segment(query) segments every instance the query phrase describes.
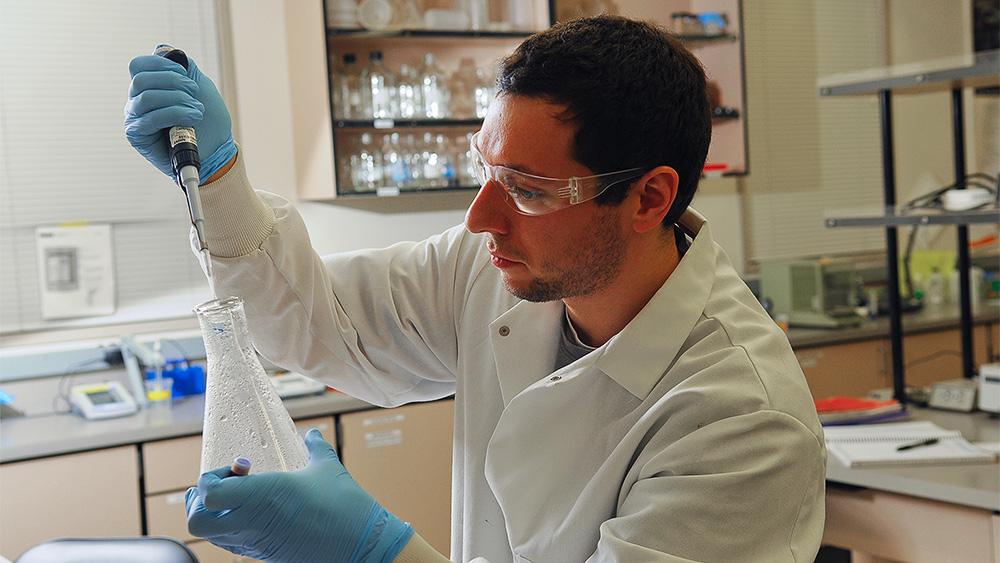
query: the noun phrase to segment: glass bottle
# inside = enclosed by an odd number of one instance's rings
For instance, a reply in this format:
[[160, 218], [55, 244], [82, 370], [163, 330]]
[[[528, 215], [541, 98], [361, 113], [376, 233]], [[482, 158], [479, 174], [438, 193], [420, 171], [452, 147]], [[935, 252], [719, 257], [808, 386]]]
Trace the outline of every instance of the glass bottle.
[[447, 185], [447, 181], [444, 175], [443, 159], [441, 157], [434, 133], [429, 132], [425, 132], [421, 146], [420, 159], [422, 167], [423, 186], [431, 188], [439, 188]]
[[458, 68], [450, 77], [449, 88], [451, 94], [450, 103], [451, 116], [456, 119], [471, 119], [476, 117], [474, 98], [474, 90], [479, 81], [476, 72], [476, 67], [474, 59], [470, 57], [463, 57], [460, 61]]
[[475, 116], [481, 119], [485, 117], [489, 106], [495, 94], [495, 80], [487, 71], [482, 68], [476, 68], [476, 80], [474, 90], [474, 96]]
[[413, 66], [404, 63], [400, 65], [397, 92], [398, 90], [398, 97], [399, 117], [405, 119], [418, 119], [423, 117], [424, 110], [422, 100], [422, 96], [419, 73]]
[[382, 51], [373, 51], [370, 55], [370, 63], [362, 73], [362, 84], [371, 112], [369, 117], [377, 119], [393, 118], [398, 114], [395, 108], [396, 96], [396, 76], [384, 62]]
[[393, 132], [394, 133], [384, 135], [382, 147], [383, 179], [386, 186], [398, 188], [403, 188], [407, 182], [408, 175], [400, 148], [400, 144], [399, 133]]
[[351, 164], [353, 185], [356, 192], [373, 192], [383, 186], [383, 165], [381, 152], [370, 133], [366, 132], [361, 135], [357, 151], [352, 156]]
[[411, 190], [420, 187], [422, 180], [422, 165], [416, 139], [414, 133], [407, 133], [402, 139], [400, 150], [403, 159], [406, 176], [404, 187]]
[[339, 119], [362, 119], [368, 117], [363, 102], [361, 87], [361, 69], [357, 63], [356, 55], [352, 53], [347, 53], [343, 55], [339, 73], [334, 84], [335, 89], [334, 96], [334, 107], [336, 111], [335, 117]]
[[444, 73], [437, 64], [433, 53], [427, 52], [423, 58], [423, 63], [420, 73], [420, 79], [424, 116], [430, 119], [442, 119], [449, 115], [448, 104], [449, 93]]
[[459, 185], [463, 187], [479, 187], [475, 174], [475, 169], [472, 158], [471, 142], [473, 133], [469, 132], [464, 137], [459, 137], [456, 141], [455, 161], [456, 173], [456, 179]]
[[307, 449], [263, 368], [252, 345], [242, 298], [228, 297], [202, 303], [195, 308], [201, 327], [208, 362], [201, 464], [201, 472], [232, 464], [237, 457], [250, 459], [252, 473], [273, 470], [290, 471], [305, 467], [308, 457]]

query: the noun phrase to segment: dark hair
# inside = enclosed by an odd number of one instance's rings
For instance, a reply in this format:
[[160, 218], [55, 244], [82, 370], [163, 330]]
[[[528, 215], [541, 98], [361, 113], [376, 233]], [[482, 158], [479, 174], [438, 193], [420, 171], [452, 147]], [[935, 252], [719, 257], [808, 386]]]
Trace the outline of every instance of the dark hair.
[[[538, 97], [567, 107], [566, 119], [578, 125], [572, 154], [575, 159], [598, 174], [642, 166], [648, 170], [663, 164], [674, 168], [680, 177], [676, 200], [663, 221], [666, 226], [673, 225], [686, 209], [694, 195], [704, 166], [711, 137], [711, 115], [704, 70], [700, 62], [678, 39], [659, 26], [612, 15], [601, 15], [563, 22], [530, 37], [501, 62], [497, 80], [498, 93]], [[624, 182], [609, 189], [596, 201], [600, 204], [620, 205], [628, 192], [629, 183]]]

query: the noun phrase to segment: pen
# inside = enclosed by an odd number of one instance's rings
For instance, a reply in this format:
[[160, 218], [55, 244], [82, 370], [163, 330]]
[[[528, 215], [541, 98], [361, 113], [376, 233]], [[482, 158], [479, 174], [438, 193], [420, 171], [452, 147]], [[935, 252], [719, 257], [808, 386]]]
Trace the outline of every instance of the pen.
[[896, 451], [903, 451], [919, 447], [927, 446], [935, 444], [939, 442], [939, 439], [935, 438], [928, 439], [917, 442], [902, 445], [897, 448]]

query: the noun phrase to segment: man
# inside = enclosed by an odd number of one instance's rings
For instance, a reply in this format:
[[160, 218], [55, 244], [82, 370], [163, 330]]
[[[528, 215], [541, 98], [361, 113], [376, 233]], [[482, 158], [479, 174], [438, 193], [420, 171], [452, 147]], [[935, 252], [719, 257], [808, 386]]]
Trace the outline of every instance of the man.
[[[455, 395], [452, 558], [463, 562], [479, 556], [492, 561], [813, 561], [822, 535], [825, 459], [822, 434], [806, 383], [787, 341], [734, 271], [703, 219], [688, 208], [705, 162], [711, 127], [704, 72], [692, 54], [662, 29], [619, 17], [601, 16], [563, 23], [527, 39], [500, 68], [497, 96], [472, 144], [482, 185], [462, 225], [424, 241], [321, 258], [312, 251], [304, 226], [289, 202], [251, 188], [229, 130], [229, 115], [208, 78], [153, 56], [135, 58], [125, 129], [134, 146], [167, 173], [161, 130], [171, 125], [193, 125], [213, 141], [198, 146], [212, 166], [202, 192], [217, 291], [244, 297], [255, 343], [266, 358], [383, 407]], [[205, 474], [188, 494], [190, 530], [234, 551], [274, 561], [434, 561], [445, 560], [352, 481], [327, 443], [309, 433], [310, 465], [301, 471], [232, 477], [225, 467]]]

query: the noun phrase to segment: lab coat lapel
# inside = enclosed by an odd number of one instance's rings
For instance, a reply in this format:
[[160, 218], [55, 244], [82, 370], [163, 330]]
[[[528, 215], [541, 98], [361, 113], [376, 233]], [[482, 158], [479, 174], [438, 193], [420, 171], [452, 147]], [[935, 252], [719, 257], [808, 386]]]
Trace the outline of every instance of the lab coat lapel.
[[491, 340], [503, 402], [506, 407], [517, 394], [553, 371], [558, 340], [560, 336], [564, 309], [561, 301], [538, 303], [522, 301], [491, 323]]
[[[676, 269], [637, 316], [618, 334], [607, 343], [597, 361], [597, 367], [639, 399], [645, 399], [661, 379], [666, 368], [672, 363], [704, 312], [712, 287], [707, 281], [713, 279], [716, 266], [716, 253], [715, 244], [705, 220], [690, 210], [683, 218], [682, 225], [695, 236], [691, 246]], [[671, 319], [667, 324], [663, 319]]]

